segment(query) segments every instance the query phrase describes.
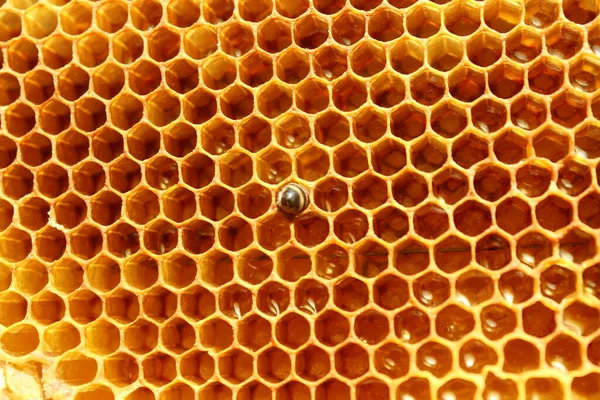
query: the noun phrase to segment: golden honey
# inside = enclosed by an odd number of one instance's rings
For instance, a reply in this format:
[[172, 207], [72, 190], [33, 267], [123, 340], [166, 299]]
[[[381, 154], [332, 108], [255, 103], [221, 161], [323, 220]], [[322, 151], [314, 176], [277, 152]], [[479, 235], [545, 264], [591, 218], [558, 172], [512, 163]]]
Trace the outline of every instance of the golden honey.
[[[600, 185], [600, 3], [596, 0], [2, 0], [0, 12], [0, 399], [142, 400], [518, 400], [600, 400]], [[295, 217], [279, 211], [276, 194], [290, 182], [299, 184], [309, 192], [309, 208]]]

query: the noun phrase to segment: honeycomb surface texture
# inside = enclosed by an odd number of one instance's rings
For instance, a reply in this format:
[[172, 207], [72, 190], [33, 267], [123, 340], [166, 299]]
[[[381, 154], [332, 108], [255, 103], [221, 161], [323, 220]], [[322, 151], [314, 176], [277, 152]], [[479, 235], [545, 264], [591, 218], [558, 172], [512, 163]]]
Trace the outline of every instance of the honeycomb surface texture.
[[[1, 399], [254, 400], [599, 400], [600, 394], [600, 2], [595, 0], [76, 0], [0, 0], [0, 395]], [[277, 194], [289, 183], [297, 183], [309, 192], [309, 208], [293, 217], [278, 210]]]

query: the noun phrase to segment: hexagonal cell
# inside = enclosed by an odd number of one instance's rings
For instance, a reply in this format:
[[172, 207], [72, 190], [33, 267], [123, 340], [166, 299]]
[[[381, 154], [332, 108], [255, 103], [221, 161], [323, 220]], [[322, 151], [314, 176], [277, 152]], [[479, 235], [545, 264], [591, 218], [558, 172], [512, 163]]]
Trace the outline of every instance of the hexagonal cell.
[[170, 291], [162, 287], [158, 286], [145, 293], [142, 299], [142, 305], [144, 314], [155, 321], [161, 323], [170, 318], [175, 313], [177, 306], [177, 296]]
[[408, 218], [404, 212], [393, 207], [388, 207], [381, 210], [374, 215], [373, 220], [373, 228], [375, 235], [389, 243], [394, 242], [403, 237], [408, 233], [409, 226], [408, 223]]
[[361, 212], [357, 210], [347, 210], [337, 215], [334, 221], [334, 234], [345, 243], [354, 243], [362, 239], [367, 233], [369, 228], [367, 217]]
[[360, 80], [350, 75], [346, 75], [335, 83], [332, 89], [332, 99], [334, 104], [339, 110], [347, 112], [356, 110], [367, 101], [367, 92], [365, 84]]
[[421, 68], [424, 62], [425, 55], [423, 47], [419, 42], [405, 38], [401, 38], [393, 43], [389, 50], [390, 64], [394, 70], [402, 74], [408, 75], [416, 71]]
[[10, 262], [16, 262], [25, 259], [31, 252], [32, 248], [32, 244], [30, 235], [24, 231], [13, 227], [10, 227], [1, 234], [0, 239], [0, 257]]
[[551, 231], [556, 231], [566, 226], [571, 222], [573, 215], [572, 205], [567, 200], [555, 195], [551, 195], [547, 197], [536, 206], [536, 218], [539, 224], [544, 228]]
[[431, 106], [441, 100], [446, 89], [444, 77], [428, 70], [424, 70], [424, 71], [415, 76], [411, 77], [410, 85], [412, 98], [421, 104], [427, 106]]
[[348, 70], [347, 55], [343, 48], [333, 45], [330, 46], [325, 46], [318, 49], [315, 54], [313, 60], [313, 66], [316, 74], [322, 78], [333, 80], [343, 75]]
[[252, 29], [246, 24], [239, 22], [236, 22], [229, 24], [220, 31], [220, 41], [222, 50], [229, 55], [236, 57], [240, 57], [252, 49], [254, 45], [254, 38]]
[[581, 50], [583, 43], [583, 34], [576, 25], [566, 22], [562, 22], [553, 25], [546, 33], [546, 47], [551, 55], [564, 59], [568, 59], [574, 56]]
[[[301, 110], [308, 113], [313, 114], [317, 113], [326, 109], [329, 104], [329, 92], [328, 88], [324, 83], [317, 79], [309, 79], [300, 83], [295, 90], [295, 98], [296, 106]], [[284, 99], [281, 106], [283, 108], [288, 107], [288, 102], [291, 107], [291, 100]]]
[[[104, 292], [110, 291], [119, 285], [121, 271], [117, 262], [111, 258], [104, 256], [100, 256], [87, 266], [86, 272], [86, 276], [90, 285], [94, 288]], [[64, 271], [68, 273], [72, 271]]]
[[287, 113], [275, 122], [275, 136], [279, 144], [287, 148], [295, 148], [300, 147], [310, 139], [311, 134], [309, 121], [304, 117], [299, 114], [293, 113]]
[[375, 42], [363, 42], [353, 49], [352, 53], [350, 53], [350, 61], [352, 69], [357, 75], [364, 77], [369, 77], [382, 71], [386, 63], [385, 51], [383, 47]]
[[180, 372], [183, 378], [199, 385], [203, 384], [213, 376], [215, 371], [215, 361], [207, 352], [201, 351], [194, 351], [187, 354], [180, 360]]
[[507, 118], [507, 113], [505, 105], [486, 98], [479, 101], [471, 110], [471, 117], [475, 126], [485, 133], [490, 133], [495, 132], [505, 125]]
[[51, 271], [50, 270], [51, 276], [50, 277], [53, 285], [56, 289], [65, 293], [70, 293], [80, 287], [83, 282], [84, 271], [78, 263], [68, 258], [63, 258], [56, 263], [55, 263]]
[[180, 39], [178, 34], [165, 27], [160, 27], [162, 28], [152, 30], [152, 31], [148, 38], [148, 52], [150, 57], [159, 62], [169, 61], [179, 53]]
[[165, 254], [173, 250], [177, 245], [178, 238], [177, 229], [170, 223], [164, 220], [158, 219], [145, 227], [143, 239], [144, 247], [152, 253], [160, 255]]
[[586, 100], [575, 92], [573, 91], [565, 91], [554, 97], [550, 109], [553, 121], [567, 128], [573, 128], [584, 120], [587, 115], [586, 104]]
[[[152, 323], [144, 319], [138, 319], [124, 330], [124, 344], [128, 349], [137, 354], [144, 354], [149, 352], [157, 346], [158, 342], [158, 328]], [[144, 337], [146, 340], [139, 340], [140, 336]]]
[[484, 205], [472, 200], [468, 200], [456, 208], [453, 215], [454, 224], [458, 230], [470, 236], [477, 236], [491, 226], [492, 219], [490, 210]]
[[263, 119], [252, 115], [251, 117], [243, 121], [239, 127], [239, 142], [241, 146], [252, 153], [256, 153], [268, 145], [271, 141], [271, 126]]
[[268, 118], [275, 118], [289, 109], [292, 105], [292, 92], [288, 87], [275, 82], [273, 82], [262, 88], [258, 94], [258, 98], [257, 105], [260, 112]]
[[506, 272], [501, 276], [498, 284], [500, 292], [507, 302], [514, 304], [518, 304], [526, 301], [533, 296], [534, 286], [533, 278], [518, 270], [512, 270], [507, 272]]
[[435, 239], [447, 231], [449, 227], [449, 221], [446, 212], [440, 207], [434, 204], [425, 204], [416, 211], [413, 217], [413, 223], [415, 231], [418, 235], [427, 239]]
[[414, 275], [424, 270], [429, 266], [430, 262], [429, 250], [425, 245], [418, 241], [413, 239], [408, 239], [403, 241], [394, 249], [393, 262], [394, 267], [400, 272], [406, 275]]
[[434, 259], [438, 268], [447, 273], [453, 273], [467, 266], [471, 261], [471, 245], [467, 242], [456, 236], [449, 236], [442, 241], [435, 245], [434, 254]]
[[316, 255], [316, 272], [319, 277], [326, 279], [332, 279], [336, 278], [342, 274], [347, 270], [349, 263], [349, 258], [347, 252], [342, 247], [335, 245], [329, 245], [319, 250]]
[[158, 265], [156, 261], [147, 254], [137, 254], [125, 262], [123, 269], [123, 275], [128, 284], [138, 289], [146, 289], [153, 285], [158, 278]]
[[528, 79], [529, 85], [532, 91], [545, 95], [553, 93], [562, 87], [564, 80], [564, 70], [562, 64], [561, 64], [550, 58], [542, 57], [531, 66], [528, 71]]
[[181, 94], [184, 94], [194, 89], [198, 86], [199, 80], [198, 70], [194, 64], [189, 61], [181, 59], [176, 59], [167, 66], [167, 70], [165, 72], [165, 81], [170, 88]]
[[246, 154], [240, 151], [230, 151], [219, 160], [220, 171], [220, 175], [222, 182], [231, 187], [238, 187], [243, 185], [249, 181], [252, 177], [253, 173], [252, 158]]
[[478, 264], [492, 271], [495, 271], [503, 268], [508, 265], [511, 260], [511, 253], [510, 244], [505, 237], [499, 234], [492, 233], [480, 239], [477, 243], [475, 250], [475, 257]]
[[148, 120], [156, 126], [165, 126], [172, 122], [178, 118], [181, 110], [178, 98], [172, 95], [166, 90], [159, 89], [150, 95], [146, 100], [146, 111]]
[[436, 377], [440, 378], [446, 375], [452, 369], [452, 352], [445, 346], [436, 342], [427, 342], [418, 349], [416, 355], [416, 365], [420, 370], [429, 372]]
[[[106, 63], [96, 69], [92, 79], [94, 92], [101, 97], [105, 99], [111, 99], [118, 95], [124, 87], [125, 81], [125, 74], [122, 68], [113, 63]], [[81, 90], [87, 90], [86, 82], [81, 82]], [[132, 86], [133, 84], [133, 78], [132, 80]]]
[[66, 239], [64, 233], [53, 227], [46, 227], [36, 233], [35, 239], [36, 253], [42, 260], [49, 262], [55, 261], [62, 257], [66, 248]]
[[[70, 130], [59, 135], [56, 142], [56, 155], [61, 162], [67, 165], [72, 166], [83, 160], [88, 156], [90, 147], [88, 138], [84, 135], [74, 130]], [[99, 154], [97, 158], [109, 155], [103, 153], [105, 147], [102, 147], [102, 150], [98, 150]], [[113, 151], [118, 152], [117, 147]], [[95, 147], [99, 147], [97, 143]]]
[[343, 310], [348, 311], [355, 311], [366, 305], [368, 301], [368, 289], [365, 283], [354, 278], [346, 278], [334, 287], [334, 303]]
[[546, 350], [546, 362], [551, 366], [561, 371], [570, 371], [578, 369], [581, 366], [582, 362], [579, 342], [574, 338], [565, 334], [560, 334], [547, 343]]
[[274, 250], [282, 246], [288, 242], [291, 236], [290, 225], [290, 221], [278, 212], [274, 214], [270, 214], [260, 221], [257, 227], [257, 238], [260, 245], [267, 250]]
[[101, 232], [95, 227], [91, 225], [82, 225], [72, 232], [70, 238], [71, 252], [78, 257], [85, 260], [89, 260], [99, 253], [103, 245], [103, 240]]
[[451, 341], [455, 341], [459, 340], [474, 329], [475, 323], [473, 315], [468, 311], [457, 305], [452, 304], [439, 311], [435, 321], [436, 332], [440, 336]]
[[299, 243], [308, 247], [313, 247], [325, 241], [329, 233], [329, 221], [318, 214], [314, 213], [305, 213], [301, 216], [300, 216], [294, 220], [295, 236]]
[[350, 332], [350, 324], [347, 318], [336, 312], [331, 310], [327, 310], [316, 319], [315, 324], [315, 334], [318, 340], [325, 345], [332, 347], [343, 342], [348, 336]]
[[551, 399], [557, 399], [564, 398], [564, 391], [562, 383], [558, 380], [554, 378], [531, 378], [527, 380], [525, 385], [526, 395], [529, 398], [533, 398], [540, 397], [544, 396]]
[[135, 358], [125, 353], [117, 353], [107, 358], [104, 362], [104, 375], [108, 381], [120, 387], [122, 387], [130, 385], [138, 379], [139, 367]]
[[493, 202], [501, 198], [509, 191], [511, 184], [510, 176], [509, 172], [498, 166], [492, 165], [485, 165], [478, 169], [473, 182], [474, 188], [477, 193], [482, 199]]
[[439, 35], [430, 41], [427, 46], [428, 61], [430, 66], [438, 70], [446, 72], [451, 70], [458, 65], [458, 64], [463, 57], [463, 43], [452, 36], [446, 35]]
[[530, 197], [536, 197], [542, 195], [548, 190], [551, 180], [551, 176], [552, 172], [548, 169], [549, 165], [545, 162], [535, 161], [533, 163], [527, 164], [517, 170], [516, 179], [518, 189]]
[[369, 143], [377, 141], [380, 137], [384, 135], [387, 129], [387, 124], [386, 115], [371, 108], [363, 108], [353, 117], [352, 121], [353, 135], [359, 140], [363, 142]]
[[7, 49], [7, 61], [10, 68], [17, 73], [25, 73], [35, 68], [39, 61], [38, 49], [32, 41], [26, 38], [21, 38], [11, 42]]
[[201, 277], [204, 282], [214, 286], [221, 286], [233, 279], [233, 262], [229, 256], [219, 251], [214, 251], [204, 256], [200, 264], [201, 270]]
[[239, 285], [235, 284], [222, 289], [219, 294], [219, 308], [223, 314], [231, 318], [240, 319], [252, 309], [252, 293], [247, 289]]
[[215, 54], [202, 63], [202, 73], [203, 81], [209, 88], [216, 89], [223, 89], [233, 83], [237, 74], [234, 59], [223, 54]]
[[465, 343], [461, 348], [459, 354], [459, 364], [464, 371], [474, 373], [481, 373], [484, 368], [489, 365], [490, 367], [498, 363], [498, 356], [494, 350], [483, 342], [475, 339], [473, 339]]
[[41, 50], [42, 50], [43, 61], [45, 65], [53, 69], [58, 69], [63, 67], [69, 63], [72, 59], [73, 42], [72, 41], [59, 34], [50, 37], [45, 40]]
[[296, 355], [295, 366], [295, 372], [302, 379], [313, 382], [319, 380], [329, 373], [331, 366], [329, 354], [319, 347], [318, 347], [312, 345], [305, 348]]
[[450, 285], [448, 279], [434, 272], [430, 272], [421, 276], [413, 282], [413, 291], [416, 298], [420, 303], [428, 307], [435, 307], [444, 303], [450, 297]]
[[119, 289], [110, 295], [110, 296], [106, 298], [106, 313], [108, 317], [120, 323], [125, 323], [125, 324], [133, 322], [139, 315], [140, 308], [137, 296], [130, 292], [123, 289]]
[[515, 164], [528, 157], [528, 141], [527, 137], [518, 131], [509, 128], [499, 135], [494, 142], [493, 148], [496, 158], [501, 162], [505, 164]]
[[94, 358], [86, 356], [82, 353], [74, 351], [64, 355], [56, 365], [56, 378], [68, 385], [77, 386], [92, 382], [97, 374], [98, 367], [97, 362]]
[[136, 123], [140, 121], [143, 115], [143, 105], [141, 101], [134, 96], [129, 94], [121, 94], [113, 99], [110, 106], [111, 122], [117, 127], [123, 130], [131, 129]]
[[571, 391], [575, 396], [579, 396], [583, 399], [587, 399], [592, 398], [594, 394], [598, 392], [599, 388], [598, 379], [600, 378], [600, 374], [593, 372], [586, 375], [579, 377], [574, 377], [571, 384]]
[[[54, 198], [59, 196], [69, 189], [69, 178], [66, 170], [56, 164], [48, 164], [40, 169], [36, 176], [36, 181], [39, 192], [47, 197]], [[103, 171], [93, 168], [88, 171], [88, 164], [85, 164], [73, 171], [73, 177], [75, 189], [83, 193], [87, 191], [82, 187], [89, 183], [93, 182], [95, 178], [99, 178], [98, 183], [103, 185], [104, 179]], [[91, 174], [84, 178], [82, 174], [88, 172]], [[10, 191], [4, 190], [7, 195], [11, 196]], [[101, 171], [101, 176], [94, 174]], [[85, 194], [93, 194], [93, 191], [90, 191]], [[22, 186], [26, 182], [18, 182]], [[18, 190], [18, 187], [13, 188]], [[6, 174], [4, 179], [6, 180]]]
[[433, 36], [439, 31], [441, 24], [441, 14], [439, 8], [432, 5], [422, 4], [413, 8], [412, 8], [406, 17], [406, 27], [408, 32], [413, 36], [420, 38], [427, 38]]
[[43, 104], [39, 112], [39, 122], [42, 129], [47, 133], [54, 135], [56, 135], [66, 130], [69, 126], [71, 122], [70, 111], [68, 106], [56, 99], [51, 99], [51, 100]]
[[497, 340], [501, 338], [515, 330], [517, 326], [517, 319], [513, 310], [502, 305], [492, 304], [482, 309], [480, 316], [484, 335], [491, 340]]
[[254, 219], [260, 217], [268, 211], [272, 202], [272, 194], [270, 190], [258, 183], [250, 183], [239, 190], [237, 198], [237, 202], [238, 208], [242, 214], [249, 218]]
[[600, 69], [600, 65], [592, 58], [585, 55], [582, 55], [571, 64], [569, 70], [569, 80], [574, 87], [585, 92], [593, 92], [599, 88], [600, 88], [600, 82], [595, 78]]
[[128, 217], [135, 222], [139, 224], [145, 224], [154, 219], [159, 213], [159, 203], [158, 196], [149, 190], [144, 188], [140, 188], [131, 193], [126, 199], [126, 209]]
[[310, 256], [306, 253], [298, 248], [292, 247], [287, 247], [278, 254], [277, 261], [277, 267], [276, 271], [281, 278], [287, 281], [293, 282], [298, 280], [309, 273], [312, 267], [312, 262]]
[[314, 190], [314, 201], [316, 206], [325, 211], [330, 212], [336, 211], [345, 205], [348, 200], [348, 189], [345, 183], [335, 178], [326, 178], [326, 179], [318, 183]]
[[527, 307], [522, 311], [523, 327], [525, 333], [538, 338], [544, 337], [552, 333], [556, 327], [555, 315], [553, 310], [545, 306], [542, 302], [538, 301], [532, 305]]
[[[357, 43], [365, 34], [365, 19], [363, 15], [357, 12], [347, 10], [334, 17], [332, 22], [331, 33], [334, 40], [340, 44], [347, 46]], [[338, 7], [334, 4], [340, 2], [328, 2], [330, 7]]]
[[238, 384], [243, 382], [251, 377], [253, 373], [253, 360], [252, 356], [240, 350], [234, 349], [220, 356], [218, 362], [219, 371], [222, 377], [235, 384]]
[[368, 209], [373, 209], [378, 207], [387, 201], [387, 185], [384, 180], [374, 175], [365, 175], [357, 180], [354, 184], [352, 190], [354, 202], [361, 207]]
[[20, 35], [22, 31], [22, 25], [20, 15], [14, 11], [10, 10], [3, 10], [0, 17], [3, 21], [2, 28], [0, 28], [0, 38], [3, 42], [7, 42], [12, 39]]
[[37, 254], [42, 260], [51, 262], [59, 259], [64, 254], [66, 247], [66, 242], [65, 235], [57, 229], [52, 227], [47, 227], [37, 233], [35, 237], [35, 244], [37, 248]]
[[246, 317], [239, 322], [238, 327], [238, 340], [240, 344], [254, 351], [257, 351], [268, 344], [272, 341], [271, 333], [272, 329], [270, 322], [256, 314], [254, 314]]
[[559, 246], [559, 255], [564, 259], [575, 263], [580, 264], [593, 257], [596, 255], [596, 246], [592, 235], [585, 231], [575, 228], [562, 237]]
[[254, 95], [247, 89], [237, 84], [226, 89], [220, 96], [220, 102], [221, 110], [226, 117], [237, 120], [242, 119], [247, 116], [252, 112], [254, 105]]
[[146, 60], [142, 60], [130, 67], [128, 71], [129, 83], [129, 88], [139, 95], [145, 95], [150, 93], [157, 89], [160, 84], [161, 78], [160, 68], [153, 62]]
[[[27, 228], [33, 230], [38, 230], [47, 225], [49, 219], [50, 205], [40, 197], [29, 197], [19, 204], [18, 211], [20, 224]], [[2, 209], [2, 227], [3, 225], [5, 230], [10, 224], [13, 218], [13, 206], [9, 203], [3, 200], [0, 202]]]
[[[507, 99], [516, 95], [523, 89], [524, 81], [525, 69], [511, 62], [505, 62], [493, 67], [489, 73], [489, 85], [493, 94], [500, 98]], [[532, 69], [528, 69], [530, 78]], [[527, 111], [521, 109], [521, 111]], [[525, 114], [529, 116], [531, 114]]]
[[294, 84], [303, 80], [308, 74], [310, 70], [310, 63], [308, 53], [301, 50], [301, 49], [292, 47], [284, 51], [276, 60], [276, 72], [278, 77], [283, 81], [287, 83]]
[[174, 380], [177, 376], [176, 365], [176, 361], [170, 356], [164, 353], [156, 352], [145, 358], [142, 363], [142, 369], [145, 380], [154, 385], [159, 386], [163, 386]]
[[142, 176], [140, 165], [138, 163], [127, 157], [122, 157], [111, 165], [109, 169], [109, 178], [111, 187], [122, 193], [126, 193], [135, 188], [140, 183]]
[[258, 46], [269, 53], [278, 53], [289, 47], [292, 43], [292, 37], [290, 26], [283, 21], [276, 18], [268, 18], [258, 26]]
[[194, 328], [184, 320], [179, 318], [174, 318], [161, 327], [161, 341], [165, 348], [177, 354], [180, 354], [190, 349], [194, 346], [196, 338]]
[[152, 187], [159, 190], [165, 190], [177, 184], [179, 180], [179, 176], [177, 163], [173, 159], [162, 156], [157, 156], [145, 164], [145, 177], [148, 184]]
[[45, 353], [51, 356], [59, 356], [79, 345], [81, 340], [79, 331], [72, 324], [65, 322], [59, 322], [46, 328], [43, 337], [43, 341], [42, 348]]
[[99, 320], [85, 327], [86, 349], [98, 355], [107, 355], [113, 353], [118, 349], [120, 340], [120, 333], [118, 328], [114, 325], [104, 320]]
[[404, 32], [403, 25], [403, 18], [401, 14], [391, 9], [383, 8], [378, 8], [373, 12], [368, 21], [368, 28], [369, 36], [375, 39], [375, 40], [385, 42], [393, 40], [401, 36]]
[[35, 259], [29, 259], [15, 266], [14, 273], [14, 282], [16, 287], [20, 292], [31, 295], [38, 293], [41, 290], [48, 284], [48, 273], [46, 267], [39, 261]]
[[594, 123], [585, 123], [575, 134], [575, 150], [577, 155], [590, 159], [600, 157], [600, 126]]
[[183, 288], [188, 286], [195, 280], [197, 273], [197, 266], [194, 260], [181, 253], [176, 253], [161, 262], [160, 273], [165, 283], [177, 288]]
[[289, 375], [291, 371], [291, 363], [290, 356], [280, 349], [275, 347], [272, 347], [262, 352], [259, 356], [257, 362], [257, 369], [260, 376], [269, 382], [276, 383], [285, 380]]
[[[54, 93], [54, 84], [52, 75], [46, 71], [40, 70], [35, 70], [25, 76], [24, 83], [24, 89], [25, 97], [34, 104], [39, 105], [43, 103], [51, 97]], [[1, 82], [6, 85], [3, 89], [1, 102], [3, 105], [7, 105], [13, 102], [17, 99], [19, 92], [19, 86], [18, 82], [11, 80], [15, 78], [10, 75], [2, 75], [0, 79]]]
[[234, 216], [221, 223], [218, 234], [220, 244], [225, 248], [232, 251], [238, 251], [245, 248], [251, 244], [253, 240], [253, 233], [252, 228], [247, 221], [239, 217]]
[[341, 375], [349, 379], [357, 379], [369, 371], [369, 360], [368, 353], [363, 348], [356, 344], [352, 343], [344, 346], [336, 351], [334, 359], [336, 371]]
[[49, 325], [59, 321], [64, 318], [65, 312], [65, 305], [63, 300], [57, 295], [48, 291], [43, 291], [35, 296], [31, 301], [31, 316], [38, 322], [44, 325]]
[[8, 291], [0, 293], [0, 303], [3, 307], [0, 313], [0, 323], [6, 327], [8, 327], [23, 320], [26, 316], [27, 312], [27, 301], [18, 293], [11, 291]]
[[357, 144], [350, 142], [343, 145], [334, 152], [333, 162], [334, 168], [336, 172], [345, 177], [349, 178], [357, 176], [368, 169], [368, 161], [366, 151]]
[[460, 136], [453, 142], [452, 149], [452, 160], [464, 168], [469, 168], [488, 157], [489, 151], [489, 147], [487, 142], [476, 134], [470, 132]]
[[13, 163], [16, 158], [17, 152], [17, 147], [13, 140], [3, 135], [0, 138], [0, 170], [9, 167]]
[[369, 241], [362, 244], [356, 251], [354, 258], [355, 271], [362, 277], [371, 278], [377, 276], [388, 267], [388, 253], [387, 249], [377, 242], [373, 241]]
[[508, 57], [514, 61], [522, 63], [526, 63], [530, 62], [540, 55], [542, 48], [542, 39], [540, 34], [534, 30], [526, 27], [522, 27], [510, 33], [510, 34], [506, 39], [506, 52]]

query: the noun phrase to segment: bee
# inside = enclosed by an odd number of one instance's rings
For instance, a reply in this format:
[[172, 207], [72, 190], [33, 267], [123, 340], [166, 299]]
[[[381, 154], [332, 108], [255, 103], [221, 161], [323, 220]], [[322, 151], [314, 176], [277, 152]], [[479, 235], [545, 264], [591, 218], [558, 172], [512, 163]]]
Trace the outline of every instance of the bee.
[[283, 187], [277, 196], [277, 205], [280, 210], [285, 213], [294, 215], [302, 213], [308, 206], [309, 202], [309, 195], [307, 190], [299, 184], [291, 183]]

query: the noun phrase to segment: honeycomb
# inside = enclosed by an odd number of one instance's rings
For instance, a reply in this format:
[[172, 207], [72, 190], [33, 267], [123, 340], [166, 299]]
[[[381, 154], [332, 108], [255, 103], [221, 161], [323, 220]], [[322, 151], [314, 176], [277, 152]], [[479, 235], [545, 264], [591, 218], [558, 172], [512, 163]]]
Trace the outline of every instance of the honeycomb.
[[[594, 0], [103, 0], [1, 0], [0, 15], [0, 399], [157, 400], [514, 400], [600, 400], [600, 2]], [[277, 194], [292, 182], [309, 192], [309, 208], [296, 216], [278, 210]]]

